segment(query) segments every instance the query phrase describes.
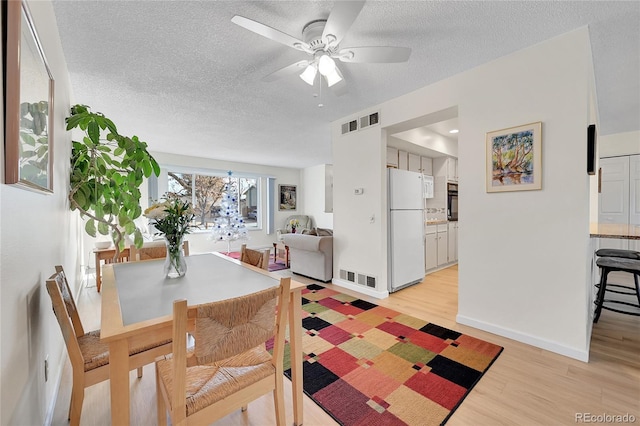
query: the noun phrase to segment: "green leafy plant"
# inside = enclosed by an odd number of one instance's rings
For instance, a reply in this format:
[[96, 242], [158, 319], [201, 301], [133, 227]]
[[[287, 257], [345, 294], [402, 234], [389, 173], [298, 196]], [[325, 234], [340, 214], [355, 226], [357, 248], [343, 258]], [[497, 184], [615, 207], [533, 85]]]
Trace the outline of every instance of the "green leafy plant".
[[73, 141], [72, 146], [69, 199], [71, 210], [77, 210], [86, 218], [85, 231], [94, 238], [99, 233], [103, 235], [111, 235], [116, 247], [116, 259], [124, 246], [124, 235], [133, 235], [135, 245], [141, 248], [143, 241], [141, 233], [133, 221], [143, 213], [140, 204], [141, 194], [139, 188], [144, 179], [160, 173], [160, 166], [147, 150], [147, 143], [140, 140], [137, 136], [129, 137], [119, 134], [114, 123], [101, 113], [93, 113], [87, 105], [76, 105], [71, 108], [71, 115], [66, 118], [67, 130], [80, 129], [85, 133], [81, 141]]

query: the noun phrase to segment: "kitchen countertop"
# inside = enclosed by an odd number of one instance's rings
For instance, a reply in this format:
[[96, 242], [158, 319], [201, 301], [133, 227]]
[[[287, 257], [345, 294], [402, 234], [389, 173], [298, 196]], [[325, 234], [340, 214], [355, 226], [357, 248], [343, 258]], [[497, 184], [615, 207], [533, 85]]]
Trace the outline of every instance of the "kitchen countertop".
[[605, 223], [590, 223], [590, 236], [593, 238], [610, 238], [623, 239], [640, 240], [640, 225], [617, 224]]

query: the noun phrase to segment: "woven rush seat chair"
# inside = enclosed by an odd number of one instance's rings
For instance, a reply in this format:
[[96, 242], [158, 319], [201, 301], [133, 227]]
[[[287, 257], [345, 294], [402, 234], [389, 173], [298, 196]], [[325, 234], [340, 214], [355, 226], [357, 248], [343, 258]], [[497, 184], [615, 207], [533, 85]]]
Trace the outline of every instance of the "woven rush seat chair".
[[[618, 257], [601, 257], [596, 260], [596, 265], [601, 268], [601, 277], [597, 296], [595, 301], [596, 305], [594, 316], [594, 323], [598, 322], [602, 309], [608, 310], [624, 314], [640, 316], [640, 287], [639, 283], [640, 271], [640, 260]], [[635, 287], [625, 285], [608, 283], [608, 274], [615, 271], [619, 271], [633, 274]], [[607, 292], [614, 293], [625, 296], [635, 296], [635, 298], [628, 298], [628, 300], [612, 299], [605, 299]], [[616, 307], [604, 305], [606, 303], [616, 305]], [[634, 308], [633, 310], [625, 307], [627, 306]]]
[[[283, 385], [283, 360], [287, 305], [289, 300], [290, 278], [281, 278], [279, 286], [236, 298], [189, 307], [186, 300], [175, 301], [173, 307], [173, 331], [174, 353], [156, 361], [156, 370], [158, 425], [167, 425], [167, 408], [173, 425], [208, 424], [238, 409], [245, 409], [249, 402], [272, 391], [274, 398], [276, 423], [280, 426], [285, 424]], [[186, 350], [187, 323], [195, 322], [194, 336], [195, 344], [192, 350]], [[273, 356], [268, 352], [265, 343], [273, 337]]]
[[241, 249], [240, 261], [257, 267], [266, 270], [268, 270], [270, 251], [271, 250], [267, 249], [260, 251], [246, 248], [246, 244], [242, 244]]
[[[155, 242], [144, 243], [142, 247], [138, 249], [133, 245], [130, 246], [130, 261], [140, 261], [154, 259], [166, 258], [166, 245], [164, 241], [153, 241]], [[189, 242], [185, 240], [183, 243], [184, 256], [189, 256]]]
[[[76, 426], [80, 424], [85, 388], [109, 379], [109, 347], [100, 341], [100, 330], [96, 330], [85, 333], [78, 311], [62, 266], [55, 266], [56, 272], [46, 282], [47, 290], [51, 298], [54, 312], [60, 326], [72, 367], [73, 382], [69, 413], [68, 418], [72, 426]], [[147, 364], [153, 363], [157, 357], [171, 352], [171, 339], [158, 344], [141, 347], [130, 348], [129, 355], [129, 365], [131, 370], [137, 369], [138, 378], [142, 378], [142, 367]]]

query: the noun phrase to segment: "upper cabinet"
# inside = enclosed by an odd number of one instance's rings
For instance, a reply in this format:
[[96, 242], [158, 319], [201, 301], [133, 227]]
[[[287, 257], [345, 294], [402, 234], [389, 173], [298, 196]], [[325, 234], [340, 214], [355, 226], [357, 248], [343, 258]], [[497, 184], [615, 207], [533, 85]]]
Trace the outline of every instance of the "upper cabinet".
[[411, 171], [421, 173], [421, 158], [418, 154], [408, 153], [408, 170]]
[[421, 173], [425, 175], [433, 175], [433, 162], [432, 158], [428, 157], [421, 157]]
[[408, 167], [408, 153], [405, 151], [399, 150], [398, 153], [398, 168], [404, 170], [409, 170]]
[[446, 181], [457, 182], [458, 180], [458, 162], [456, 158], [450, 157], [441, 157], [433, 159], [433, 175], [436, 176], [446, 177]]
[[398, 149], [396, 148], [391, 147], [387, 147], [386, 159], [387, 167], [399, 168], [398, 167]]
[[600, 159], [601, 175], [601, 192], [599, 196], [599, 222], [640, 225], [640, 155], [625, 156]]

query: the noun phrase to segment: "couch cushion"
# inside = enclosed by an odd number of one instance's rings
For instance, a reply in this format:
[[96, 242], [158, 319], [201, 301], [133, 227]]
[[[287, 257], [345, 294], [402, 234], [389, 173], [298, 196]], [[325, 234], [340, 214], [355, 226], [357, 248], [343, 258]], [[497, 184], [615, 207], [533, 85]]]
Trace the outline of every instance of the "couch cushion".
[[332, 229], [318, 228], [316, 228], [316, 234], [319, 236], [332, 236], [333, 234], [333, 233]]

